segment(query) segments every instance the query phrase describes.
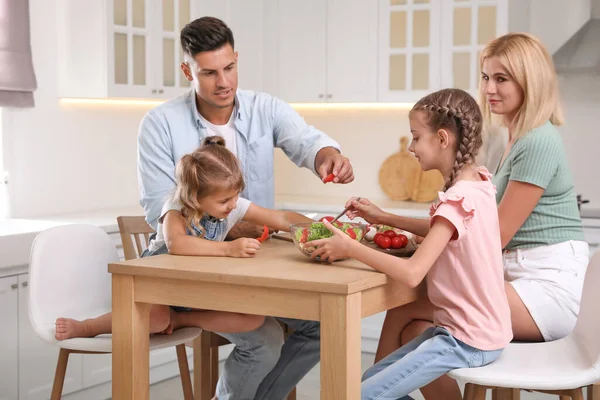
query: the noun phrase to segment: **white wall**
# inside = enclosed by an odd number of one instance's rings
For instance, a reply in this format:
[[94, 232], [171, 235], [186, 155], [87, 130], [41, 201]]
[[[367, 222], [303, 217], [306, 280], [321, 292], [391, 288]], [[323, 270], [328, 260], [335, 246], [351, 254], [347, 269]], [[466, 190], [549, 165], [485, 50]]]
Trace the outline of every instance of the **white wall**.
[[525, 32], [529, 31], [530, 27], [530, 23], [531, 15], [530, 17], [531, 7], [531, 0], [508, 0], [508, 14], [509, 12], [508, 25], [509, 23], [508, 30], [510, 32]]
[[591, 5], [590, 0], [569, 0], [568, 2], [564, 0], [530, 0], [530, 26], [528, 31], [542, 40], [551, 54], [555, 52], [567, 41], [590, 19], [591, 13]]
[[591, 17], [594, 19], [600, 19], [600, 0], [591, 0]]
[[600, 168], [599, 152], [600, 148], [600, 137], [598, 121], [598, 112], [600, 108], [600, 75], [592, 76], [581, 75], [579, 76], [559, 77], [561, 91], [566, 117], [566, 123], [560, 128], [568, 157], [570, 167], [574, 177], [575, 189], [593, 202], [588, 207], [600, 208], [600, 180], [597, 173]]
[[150, 106], [131, 106], [127, 107], [107, 106], [60, 106], [57, 99], [58, 71], [56, 29], [56, 2], [44, 0], [30, 0], [32, 49], [35, 69], [39, 87], [35, 94], [36, 107], [32, 109], [5, 109], [2, 117], [4, 163], [10, 174], [10, 197], [13, 217], [44, 215], [110, 207], [135, 205], [138, 200], [136, 172], [136, 135], [139, 121]]
[[[355, 169], [356, 181], [348, 185], [324, 185], [308, 171], [297, 169], [280, 150], [276, 152], [275, 166], [276, 188], [277, 193], [291, 195], [309, 195], [315, 193], [325, 196], [336, 196], [347, 197], [360, 195], [374, 199], [386, 198], [378, 183], [378, 171], [385, 158], [399, 150], [399, 138], [403, 135], [410, 136], [408, 121], [408, 111], [400, 110], [363, 110], [359, 111], [339, 110], [310, 110], [301, 113], [309, 123], [318, 127], [340, 143], [344, 152], [351, 160]], [[592, 78], [575, 77], [568, 80], [561, 78], [561, 89], [565, 104], [566, 124], [560, 128], [574, 180], [576, 193], [582, 193], [584, 197], [591, 200], [590, 207], [600, 208], [600, 184], [598, 178], [598, 149], [600, 149], [600, 134], [598, 134], [597, 115], [600, 108], [600, 76]], [[590, 94], [584, 96], [584, 90]], [[495, 168], [489, 164], [488, 168]]]
[[[11, 174], [10, 191], [13, 217], [21, 217], [73, 212], [138, 204], [136, 168], [136, 138], [139, 121], [150, 106], [67, 106], [58, 104], [57, 93], [58, 64], [56, 58], [56, 40], [55, 3], [44, 0], [30, 0], [33, 55], [39, 87], [35, 95], [37, 108], [22, 110], [4, 109], [2, 121], [4, 163]], [[310, 122], [340, 142], [344, 151], [351, 159], [355, 168], [356, 182], [349, 185], [324, 185], [306, 170], [298, 170], [279, 150], [276, 155], [276, 192], [282, 194], [318, 194], [326, 196], [344, 196], [363, 195], [377, 200], [385, 197], [378, 184], [378, 170], [385, 158], [399, 150], [399, 136], [409, 135], [407, 110], [313, 110], [300, 112]], [[572, 78], [572, 82], [562, 82], [568, 123], [561, 128], [575, 180], [576, 190], [593, 201], [593, 205], [600, 207], [600, 186], [597, 179], [597, 154], [600, 147], [596, 117], [600, 104], [600, 79]]]

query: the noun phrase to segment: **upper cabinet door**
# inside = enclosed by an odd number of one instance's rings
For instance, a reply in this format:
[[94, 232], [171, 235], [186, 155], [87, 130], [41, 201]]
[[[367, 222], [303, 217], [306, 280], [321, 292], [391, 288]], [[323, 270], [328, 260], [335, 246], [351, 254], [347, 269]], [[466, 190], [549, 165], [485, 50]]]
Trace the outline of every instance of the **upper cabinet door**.
[[277, 47], [278, 84], [277, 95], [288, 102], [321, 102], [326, 100], [327, 58], [327, 1], [321, 0], [280, 0], [278, 4], [277, 17], [278, 30], [277, 35], [278, 42]]
[[459, 88], [468, 91], [472, 94], [476, 95], [480, 79], [479, 58], [482, 50], [489, 41], [506, 33], [508, 28], [508, 8], [506, 0], [443, 0], [442, 5], [442, 15], [448, 16], [443, 20], [442, 50], [442, 86]]
[[181, 29], [192, 20], [191, 0], [153, 0], [153, 6], [157, 9], [152, 13], [158, 17], [155, 21], [156, 27], [156, 58], [155, 63], [157, 70], [157, 81], [156, 85], [159, 97], [166, 98], [171, 98], [188, 91], [192, 87], [181, 70], [180, 66], [183, 61], [183, 53], [181, 49], [180, 36]]
[[107, 0], [108, 28], [107, 49], [108, 97], [137, 97], [144, 98], [156, 94], [154, 64], [150, 53], [152, 33], [152, 25], [154, 17], [152, 13], [151, 0]]
[[327, 89], [326, 93], [327, 101], [334, 102], [373, 102], [377, 100], [377, 57], [378, 35], [377, 28], [378, 10], [378, 0], [329, 0], [327, 14]]
[[379, 0], [379, 101], [413, 101], [440, 87], [440, 77], [439, 73], [440, 63], [440, 0]]
[[199, 16], [211, 16], [223, 20], [232, 30], [234, 38], [234, 49], [238, 54], [238, 87], [245, 90], [264, 91], [274, 94], [277, 86], [276, 50], [277, 38], [277, 21], [275, 16], [277, 12], [277, 0], [195, 0]]

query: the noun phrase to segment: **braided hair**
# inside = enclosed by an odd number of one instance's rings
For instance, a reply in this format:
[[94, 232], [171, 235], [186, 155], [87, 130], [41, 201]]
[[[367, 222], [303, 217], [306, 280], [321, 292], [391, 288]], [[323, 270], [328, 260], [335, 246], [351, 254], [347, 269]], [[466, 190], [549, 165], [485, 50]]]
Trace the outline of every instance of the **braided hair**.
[[425, 96], [414, 105], [410, 113], [420, 112], [424, 113], [427, 124], [431, 130], [436, 131], [440, 129], [446, 129], [456, 135], [456, 155], [452, 171], [445, 181], [444, 191], [448, 190], [454, 183], [456, 178], [463, 167], [474, 162], [476, 156], [482, 144], [482, 116], [479, 106], [473, 97], [461, 89], [444, 89]]

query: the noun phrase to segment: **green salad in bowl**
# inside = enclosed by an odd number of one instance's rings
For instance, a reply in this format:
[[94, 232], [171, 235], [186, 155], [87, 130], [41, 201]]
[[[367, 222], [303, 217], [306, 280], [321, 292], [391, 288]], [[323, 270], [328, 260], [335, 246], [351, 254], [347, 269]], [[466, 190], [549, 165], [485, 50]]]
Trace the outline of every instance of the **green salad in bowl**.
[[[314, 249], [309, 242], [330, 237], [334, 234], [321, 222], [314, 222], [312, 223], [300, 223], [291, 225], [290, 232], [295, 246], [304, 254], [309, 257]], [[360, 242], [364, 237], [366, 225], [359, 223], [335, 221], [333, 225], [352, 238]]]

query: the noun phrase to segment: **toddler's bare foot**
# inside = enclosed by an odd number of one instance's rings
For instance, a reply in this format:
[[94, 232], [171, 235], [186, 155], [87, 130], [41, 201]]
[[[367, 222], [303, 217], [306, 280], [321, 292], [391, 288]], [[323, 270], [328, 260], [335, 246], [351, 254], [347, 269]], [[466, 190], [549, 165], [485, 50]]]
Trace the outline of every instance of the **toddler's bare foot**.
[[166, 329], [158, 333], [161, 334], [170, 335], [172, 334], [174, 330], [178, 329], [179, 325], [178, 321], [176, 320], [177, 316], [177, 312], [175, 311], [171, 308], [170, 311], [170, 321]]
[[68, 318], [57, 318], [55, 325], [55, 338], [60, 341], [72, 338], [83, 337], [91, 337], [88, 333], [86, 327], [85, 323], [86, 322]]

